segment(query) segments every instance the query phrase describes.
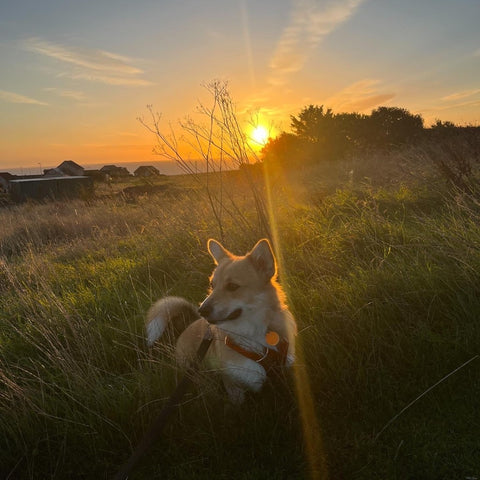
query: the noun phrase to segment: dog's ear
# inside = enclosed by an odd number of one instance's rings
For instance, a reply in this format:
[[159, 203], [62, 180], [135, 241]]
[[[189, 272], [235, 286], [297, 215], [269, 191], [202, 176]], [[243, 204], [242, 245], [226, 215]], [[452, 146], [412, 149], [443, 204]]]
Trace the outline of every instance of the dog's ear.
[[262, 239], [255, 245], [251, 252], [247, 255], [251, 260], [256, 269], [260, 272], [266, 275], [267, 281], [274, 277], [276, 273], [276, 263], [275, 259], [270, 243], [267, 239]]
[[207, 245], [208, 250], [217, 265], [218, 265], [222, 259], [227, 257], [229, 258], [231, 257], [231, 253], [227, 250], [217, 241], [213, 239], [209, 239]]

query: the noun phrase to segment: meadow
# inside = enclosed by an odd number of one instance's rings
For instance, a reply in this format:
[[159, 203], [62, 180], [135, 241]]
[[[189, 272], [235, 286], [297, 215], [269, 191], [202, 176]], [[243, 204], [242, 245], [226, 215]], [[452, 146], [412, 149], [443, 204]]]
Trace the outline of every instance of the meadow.
[[[423, 151], [405, 151], [320, 164], [270, 176], [269, 214], [288, 302], [299, 324], [299, 361], [293, 372], [286, 372], [238, 408], [231, 407], [213, 375], [201, 375], [158, 441], [129, 478], [136, 479], [433, 479], [480, 479], [479, 353], [480, 349], [480, 206], [478, 189], [461, 190], [447, 182]], [[180, 295], [197, 303], [204, 299], [213, 263], [205, 248], [208, 237], [218, 238], [233, 252], [246, 253], [264, 232], [256, 224], [255, 206], [241, 171], [218, 175], [208, 187], [236, 194], [236, 207], [222, 209], [221, 228], [202, 185], [185, 177], [161, 177], [162, 190], [132, 198], [119, 195], [101, 196], [95, 199], [14, 206], [0, 209], [0, 478], [18, 479], [111, 478], [120, 465], [124, 463], [181, 378], [168, 343], [159, 343], [149, 352], [144, 341], [144, 314], [154, 300], [166, 294]], [[261, 174], [255, 180], [263, 190]]]

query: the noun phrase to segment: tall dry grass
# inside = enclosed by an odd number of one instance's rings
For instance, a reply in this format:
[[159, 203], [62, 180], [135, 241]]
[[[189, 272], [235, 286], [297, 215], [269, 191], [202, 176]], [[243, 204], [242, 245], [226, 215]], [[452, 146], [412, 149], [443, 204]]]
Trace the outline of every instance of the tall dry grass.
[[[480, 207], [474, 193], [448, 189], [442, 179], [408, 156], [400, 167], [405, 174], [399, 181], [396, 158], [384, 159], [381, 170], [355, 161], [288, 175], [277, 174], [269, 183], [274, 190], [272, 213], [277, 225], [285, 285], [300, 328], [299, 341], [302, 347], [331, 478], [463, 478], [476, 475], [478, 464], [477, 399], [480, 393], [476, 359], [421, 397], [429, 388], [479, 353]], [[212, 265], [205, 242], [219, 228], [208, 203], [189, 193], [182, 195], [161, 194], [137, 199], [133, 204], [117, 199], [62, 204], [28, 205], [0, 210], [0, 294], [0, 465], [3, 478], [108, 478], [126, 458], [173, 388], [179, 375], [167, 344], [159, 344], [151, 353], [144, 347], [143, 316], [151, 301], [164, 294], [177, 294], [198, 302], [204, 298]], [[132, 478], [266, 478], [308, 478], [299, 408], [289, 376], [270, 383], [261, 395], [251, 397], [240, 410], [230, 410], [215, 383], [205, 382], [191, 393], [152, 454], [147, 456]], [[248, 250], [258, 238], [232, 215], [224, 219], [225, 246], [238, 253]], [[242, 207], [247, 216], [255, 210], [246, 193]]]

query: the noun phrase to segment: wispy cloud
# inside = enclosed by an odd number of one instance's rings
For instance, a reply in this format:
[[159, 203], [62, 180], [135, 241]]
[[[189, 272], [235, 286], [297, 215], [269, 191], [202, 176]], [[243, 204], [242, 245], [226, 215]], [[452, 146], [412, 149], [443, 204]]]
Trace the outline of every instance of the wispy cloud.
[[151, 85], [151, 82], [144, 80], [139, 76], [145, 72], [133, 65], [134, 61], [133, 59], [103, 50], [95, 49], [89, 49], [76, 46], [68, 46], [47, 41], [40, 38], [34, 37], [25, 41], [24, 48], [29, 51], [49, 57], [73, 66], [73, 71], [62, 74], [71, 78], [80, 79], [116, 85], [131, 85], [140, 86]]
[[450, 102], [445, 105], [440, 106], [436, 103], [435, 107], [422, 109], [422, 111], [430, 113], [433, 112], [433, 113], [441, 111], [452, 110], [467, 107], [480, 107], [480, 99], [477, 98], [472, 100], [457, 102]]
[[135, 74], [142, 73], [141, 70], [131, 66], [127, 63], [132, 59], [101, 50], [88, 49], [71, 46], [64, 46], [50, 42], [37, 38], [30, 38], [25, 43], [25, 48], [30, 51], [42, 54], [72, 64], [90, 69], [103, 71], [114, 72], [120, 74]]
[[49, 105], [45, 102], [41, 101], [22, 95], [8, 91], [0, 90], [0, 100], [10, 103], [31, 104], [44, 106]]
[[366, 0], [332, 0], [325, 2], [314, 0], [293, 0], [293, 7], [289, 24], [284, 31], [278, 43], [274, 54], [270, 62], [270, 66], [272, 73], [270, 80], [271, 84], [283, 84], [287, 75], [301, 70], [312, 52], [324, 38], [353, 15], [358, 8]]
[[66, 77], [77, 80], [85, 80], [94, 82], [98, 82], [110, 85], [125, 86], [146, 86], [153, 85], [153, 83], [147, 80], [142, 79], [137, 77], [115, 76], [110, 75], [106, 74], [100, 74], [93, 72], [65, 72], [58, 75], [60, 77]]
[[45, 88], [45, 91], [50, 92], [64, 98], [66, 98], [74, 100], [80, 103], [84, 103], [88, 101], [88, 99], [85, 93], [81, 91], [71, 90], [65, 90], [52, 87], [48, 88]]
[[323, 102], [328, 107], [338, 112], [360, 112], [371, 109], [382, 104], [386, 103], [390, 100], [395, 97], [395, 93], [379, 92], [379, 80], [371, 79], [364, 79], [348, 86]]
[[449, 95], [445, 96], [440, 99], [443, 101], [456, 101], [461, 99], [470, 97], [476, 95], [480, 93], [480, 89], [471, 89], [453, 93]]
[[84, 92], [78, 91], [67, 90], [63, 90], [59, 92], [60, 96], [78, 101], [79, 102], [83, 102], [87, 101], [87, 97]]

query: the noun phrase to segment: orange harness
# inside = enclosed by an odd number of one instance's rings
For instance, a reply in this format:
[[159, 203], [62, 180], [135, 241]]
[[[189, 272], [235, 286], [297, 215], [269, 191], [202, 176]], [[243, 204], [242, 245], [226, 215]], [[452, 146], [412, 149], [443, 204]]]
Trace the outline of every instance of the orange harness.
[[228, 336], [225, 337], [225, 345], [244, 356], [260, 364], [264, 368], [267, 373], [274, 367], [285, 366], [287, 357], [289, 344], [288, 341], [282, 338], [275, 332], [269, 331], [266, 335], [266, 342], [269, 346], [265, 348], [262, 354], [250, 351], [237, 344]]

